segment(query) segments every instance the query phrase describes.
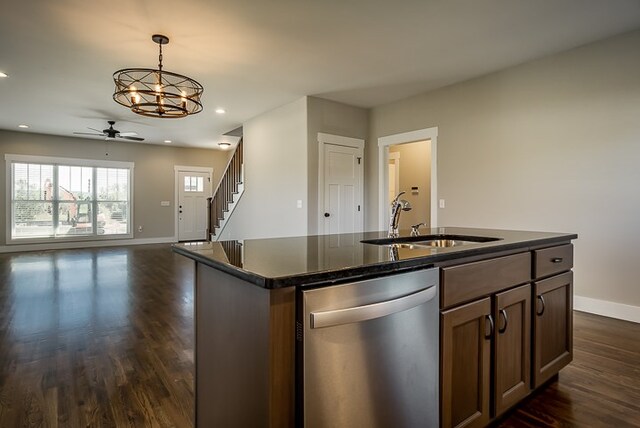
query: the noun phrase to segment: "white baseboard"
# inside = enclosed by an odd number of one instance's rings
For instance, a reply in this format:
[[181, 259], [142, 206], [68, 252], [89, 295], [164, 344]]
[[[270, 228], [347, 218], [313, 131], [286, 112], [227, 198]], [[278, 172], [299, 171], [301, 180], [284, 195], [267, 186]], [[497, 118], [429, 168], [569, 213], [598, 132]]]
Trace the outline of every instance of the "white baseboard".
[[640, 323], [640, 307], [586, 297], [574, 295], [574, 309], [576, 310], [604, 316], [633, 322]]
[[17, 245], [10, 245], [0, 246], [0, 253], [22, 252], [33, 251], [40, 251], [60, 249], [68, 249], [87, 248], [111, 246], [121, 246], [136, 245], [153, 244], [176, 243], [178, 238], [172, 237], [147, 238], [133, 239], [119, 239], [111, 240], [89, 241], [66, 242]]

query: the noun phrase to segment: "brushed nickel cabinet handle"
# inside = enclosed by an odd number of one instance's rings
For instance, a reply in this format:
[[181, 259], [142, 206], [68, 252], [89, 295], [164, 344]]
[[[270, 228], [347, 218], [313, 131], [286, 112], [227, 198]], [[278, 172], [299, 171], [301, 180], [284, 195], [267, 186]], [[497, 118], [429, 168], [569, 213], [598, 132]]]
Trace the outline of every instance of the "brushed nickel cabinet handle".
[[542, 295], [538, 295], [537, 298], [542, 304], [542, 308], [540, 312], [539, 313], [536, 309], [536, 313], [538, 316], [542, 316], [545, 311], [545, 301], [543, 296]]
[[552, 258], [551, 261], [553, 263], [561, 263], [563, 260], [563, 258], [559, 257], [555, 258]]
[[503, 327], [498, 330], [501, 334], [505, 332], [507, 328], [508, 324], [508, 319], [507, 314], [505, 309], [500, 309], [499, 313], [501, 314], [504, 320], [504, 322]]
[[[493, 317], [490, 315], [486, 315], [485, 318], [489, 321], [490, 325], [490, 329], [488, 334], [489, 335], [485, 334], [485, 339], [489, 339], [492, 337], [494, 330], [495, 325], [494, 322]], [[486, 330], [486, 322], [485, 324], [485, 332]]]

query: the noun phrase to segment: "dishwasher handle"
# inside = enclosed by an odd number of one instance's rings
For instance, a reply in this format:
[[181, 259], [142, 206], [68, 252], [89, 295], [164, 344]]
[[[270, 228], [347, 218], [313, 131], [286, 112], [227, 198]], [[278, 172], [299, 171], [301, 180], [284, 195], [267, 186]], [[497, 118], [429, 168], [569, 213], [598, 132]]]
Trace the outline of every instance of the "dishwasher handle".
[[328, 327], [364, 321], [382, 317], [407, 310], [425, 303], [434, 298], [437, 290], [436, 286], [432, 285], [417, 292], [395, 299], [366, 305], [348, 308], [310, 313], [310, 324], [312, 329]]

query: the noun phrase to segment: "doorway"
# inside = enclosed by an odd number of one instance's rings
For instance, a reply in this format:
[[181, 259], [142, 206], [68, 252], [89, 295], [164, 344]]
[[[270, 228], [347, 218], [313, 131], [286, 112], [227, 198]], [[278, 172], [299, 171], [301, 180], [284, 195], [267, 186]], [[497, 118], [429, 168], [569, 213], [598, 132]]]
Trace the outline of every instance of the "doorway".
[[426, 140], [417, 142], [389, 145], [388, 177], [389, 188], [388, 206], [400, 192], [405, 192], [400, 198], [408, 201], [413, 209], [400, 215], [399, 229], [408, 229], [413, 225], [424, 223], [425, 227], [430, 227], [431, 223], [430, 202], [430, 194], [431, 140]]
[[178, 241], [188, 241], [205, 240], [207, 231], [207, 200], [211, 195], [211, 183], [212, 169], [208, 168], [194, 167], [175, 167], [177, 204], [176, 209], [176, 235]]
[[[379, 230], [384, 230], [388, 227], [391, 195], [392, 191], [396, 196], [399, 192], [406, 191], [402, 198], [408, 200], [415, 208], [401, 216], [400, 228], [405, 229], [414, 224], [425, 222], [429, 228], [437, 227], [437, 142], [438, 131], [435, 127], [382, 137], [378, 139], [379, 173]], [[394, 178], [389, 176], [395, 174]]]

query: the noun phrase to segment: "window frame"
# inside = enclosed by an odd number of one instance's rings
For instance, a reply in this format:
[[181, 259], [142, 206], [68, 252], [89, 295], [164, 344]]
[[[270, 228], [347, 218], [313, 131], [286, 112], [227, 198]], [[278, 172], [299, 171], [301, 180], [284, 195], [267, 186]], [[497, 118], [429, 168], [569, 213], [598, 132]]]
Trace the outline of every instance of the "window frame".
[[[127, 239], [132, 239], [134, 234], [134, 162], [71, 158], [25, 155], [5, 154], [5, 181], [6, 185], [5, 192], [5, 222], [6, 226], [5, 235], [6, 245], [44, 243], [67, 242], [97, 241]], [[78, 235], [59, 237], [13, 238], [13, 208], [14, 204], [13, 195], [14, 191], [13, 168], [12, 163], [45, 164], [54, 166], [54, 177], [57, 177], [57, 166], [89, 167], [93, 168], [93, 195], [92, 203], [96, 211], [94, 217], [97, 216], [97, 208], [99, 201], [97, 197], [97, 184], [95, 177], [97, 168], [116, 168], [129, 170], [128, 191], [129, 203], [128, 234], [99, 235], [97, 221], [93, 225], [94, 229], [92, 235]]]

